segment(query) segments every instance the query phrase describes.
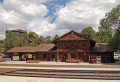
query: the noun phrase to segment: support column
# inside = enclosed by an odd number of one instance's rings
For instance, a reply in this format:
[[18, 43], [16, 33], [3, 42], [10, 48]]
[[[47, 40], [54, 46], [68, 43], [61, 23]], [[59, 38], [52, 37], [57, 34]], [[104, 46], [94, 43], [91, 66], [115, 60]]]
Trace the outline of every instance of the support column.
[[59, 62], [59, 52], [57, 52], [57, 62]]
[[10, 53], [11, 62], [13, 59], [13, 53]]
[[82, 63], [84, 59], [84, 54], [82, 52], [81, 57]]
[[19, 53], [19, 61], [22, 61], [22, 53]]
[[[59, 61], [59, 53], [57, 49], [57, 61], [58, 63]], [[58, 49], [58, 40], [57, 42], [57, 47]]]
[[26, 55], [28, 54], [24, 53], [23, 56], [24, 61], [26, 61]]
[[89, 54], [89, 63], [91, 63], [91, 62], [90, 59], [91, 61], [90, 56], [90, 52], [88, 52]]

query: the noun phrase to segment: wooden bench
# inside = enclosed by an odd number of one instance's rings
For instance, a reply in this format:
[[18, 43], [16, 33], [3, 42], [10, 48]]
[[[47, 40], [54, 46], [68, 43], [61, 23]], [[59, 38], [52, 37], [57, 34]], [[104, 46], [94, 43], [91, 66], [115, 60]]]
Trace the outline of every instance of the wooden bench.
[[8, 60], [5, 59], [0, 59], [0, 62], [4, 62]]
[[39, 60], [27, 60], [26, 63], [39, 63], [41, 61]]

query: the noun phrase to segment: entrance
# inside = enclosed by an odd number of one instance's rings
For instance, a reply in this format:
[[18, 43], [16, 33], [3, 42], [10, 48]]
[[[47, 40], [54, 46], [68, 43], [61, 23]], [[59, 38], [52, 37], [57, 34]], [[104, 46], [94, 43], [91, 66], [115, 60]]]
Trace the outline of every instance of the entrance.
[[67, 58], [67, 53], [64, 53], [63, 58], [63, 60], [61, 61], [65, 62]]

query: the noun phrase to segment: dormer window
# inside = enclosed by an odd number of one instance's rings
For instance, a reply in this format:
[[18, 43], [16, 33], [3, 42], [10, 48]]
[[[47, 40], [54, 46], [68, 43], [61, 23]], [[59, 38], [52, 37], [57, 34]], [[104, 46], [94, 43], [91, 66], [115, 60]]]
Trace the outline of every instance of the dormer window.
[[74, 32], [71, 32], [71, 34], [74, 34]]

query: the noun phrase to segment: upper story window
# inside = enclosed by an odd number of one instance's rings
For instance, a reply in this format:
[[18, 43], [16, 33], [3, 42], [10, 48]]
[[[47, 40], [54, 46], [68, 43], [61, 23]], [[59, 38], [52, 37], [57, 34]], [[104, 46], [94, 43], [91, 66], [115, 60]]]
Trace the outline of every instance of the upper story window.
[[75, 43], [73, 42], [71, 42], [71, 46], [74, 47]]
[[46, 53], [43, 53], [43, 58], [46, 58]]
[[86, 46], [86, 42], [82, 42], [82, 46]]
[[65, 42], [62, 42], [61, 45], [63, 48], [65, 46]]

